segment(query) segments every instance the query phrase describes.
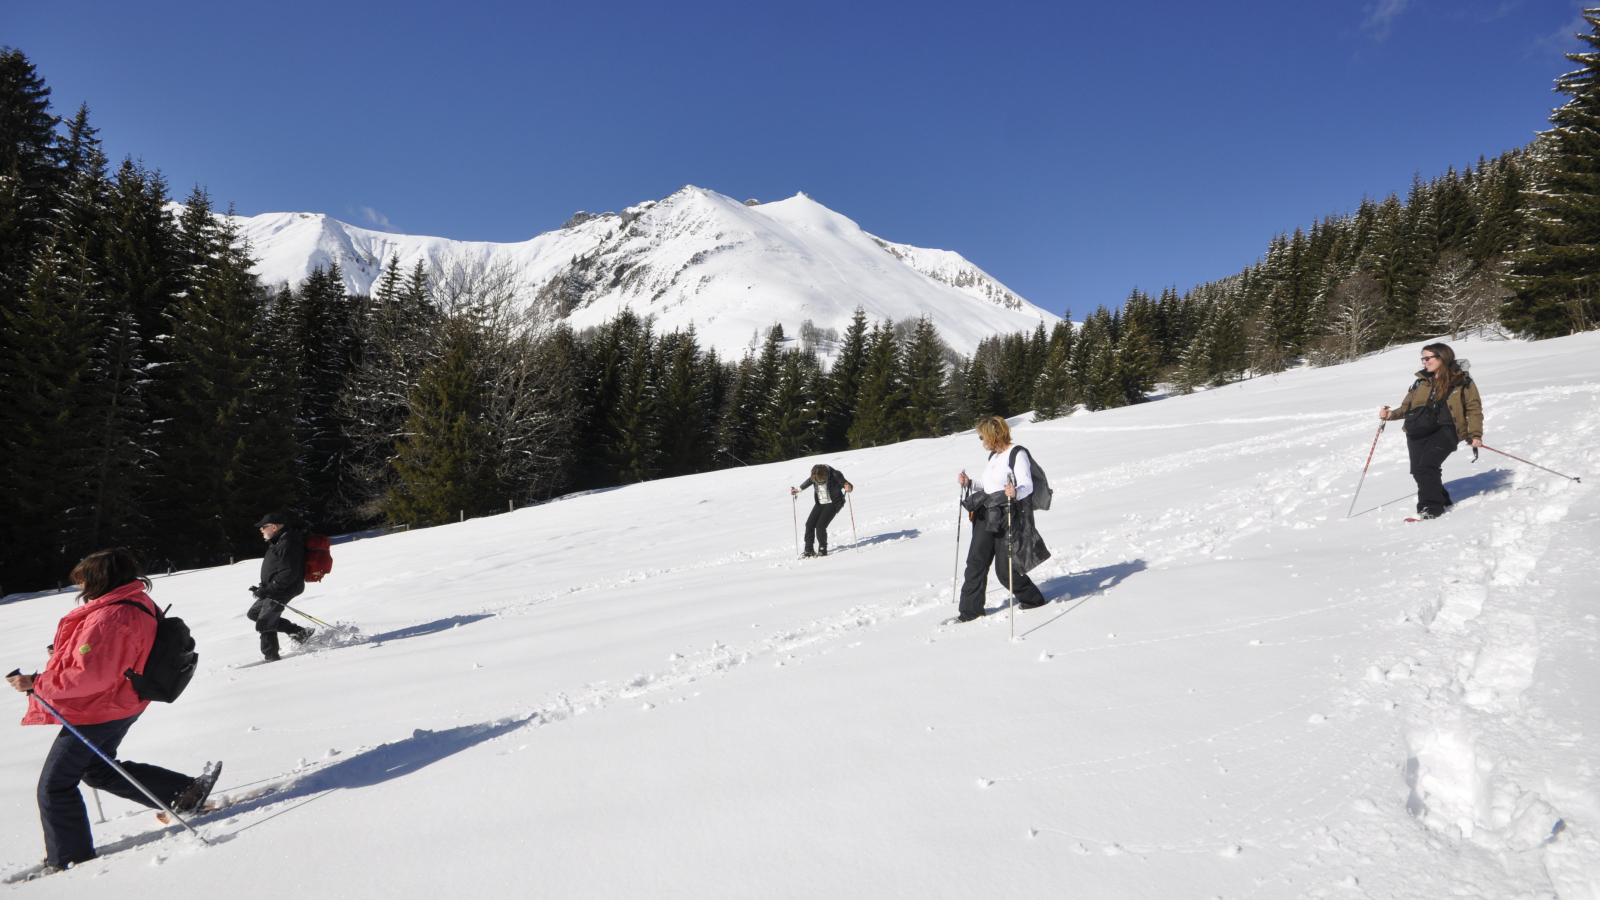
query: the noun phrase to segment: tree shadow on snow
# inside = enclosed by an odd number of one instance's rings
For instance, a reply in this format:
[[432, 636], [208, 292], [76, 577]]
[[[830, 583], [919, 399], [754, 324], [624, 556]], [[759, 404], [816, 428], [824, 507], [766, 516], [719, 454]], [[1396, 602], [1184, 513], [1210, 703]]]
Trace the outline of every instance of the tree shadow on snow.
[[1060, 603], [1068, 606], [1049, 619], [1024, 632], [1024, 636], [1047, 626], [1086, 603], [1089, 598], [1099, 595], [1116, 586], [1133, 574], [1146, 570], [1149, 566], [1143, 559], [1129, 561], [1059, 576], [1037, 583], [1050, 605]]
[[431, 634], [490, 618], [494, 614], [468, 614], [449, 617], [431, 622], [399, 629], [376, 635], [368, 639], [368, 643], [375, 644], [393, 640], [398, 640]]
[[[252, 800], [230, 805], [214, 814], [220, 818], [231, 818], [268, 805], [275, 805], [304, 798], [306, 803], [334, 790], [369, 787], [413, 773], [429, 765], [477, 745], [517, 730], [536, 720], [536, 715], [511, 720], [463, 726], [441, 731], [415, 730], [411, 737], [376, 747], [310, 773], [290, 783], [281, 789]], [[273, 816], [254, 821], [220, 839], [226, 839]], [[305, 804], [301, 803], [274, 814], [278, 815]]]

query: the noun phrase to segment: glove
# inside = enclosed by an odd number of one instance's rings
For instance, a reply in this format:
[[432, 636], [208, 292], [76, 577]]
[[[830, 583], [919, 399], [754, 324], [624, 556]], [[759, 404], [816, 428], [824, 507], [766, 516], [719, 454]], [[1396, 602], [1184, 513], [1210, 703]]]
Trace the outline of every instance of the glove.
[[254, 585], [249, 588], [249, 592], [255, 597], [259, 600], [261, 589], [259, 585]]

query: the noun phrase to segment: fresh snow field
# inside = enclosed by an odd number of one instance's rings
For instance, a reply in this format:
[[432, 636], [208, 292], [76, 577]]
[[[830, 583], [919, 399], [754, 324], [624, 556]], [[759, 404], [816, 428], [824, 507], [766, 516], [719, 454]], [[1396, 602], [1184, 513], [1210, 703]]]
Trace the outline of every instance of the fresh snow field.
[[[97, 862], [5, 890], [24, 897], [555, 897], [1600, 898], [1600, 824], [1596, 550], [1600, 545], [1600, 332], [1541, 342], [1459, 342], [1485, 395], [1487, 443], [1586, 479], [1578, 485], [1489, 453], [1456, 452], [1444, 469], [1457, 509], [1440, 521], [1406, 525], [1413, 488], [1397, 423], [1384, 433], [1352, 519], [1344, 518], [1383, 405], [1399, 402], [1418, 364], [1416, 344], [1334, 368], [1300, 370], [1184, 397], [1017, 428], [1053, 479], [1057, 505], [1037, 518], [1055, 557], [1033, 573], [1053, 603], [1018, 615], [1011, 641], [1004, 593], [991, 581], [989, 618], [950, 627], [958, 470], [979, 471], [985, 456], [973, 434], [610, 489], [490, 518], [336, 545], [334, 573], [295, 603], [318, 617], [357, 624], [368, 640], [261, 665], [246, 611], [257, 562], [158, 578], [153, 596], [194, 626], [202, 672], [178, 704], [151, 707], [122, 746], [124, 757], [196, 772], [208, 760], [226, 760], [218, 797], [278, 787], [198, 820], [208, 848], [129, 803], [107, 796]], [[43, 855], [33, 788], [54, 728], [0, 727], [0, 875], [21, 872]], [[834, 520], [832, 557], [796, 562], [788, 492], [817, 460], [839, 466], [855, 484], [856, 547], [848, 514]], [[0, 604], [0, 665], [38, 667], [70, 594]]]

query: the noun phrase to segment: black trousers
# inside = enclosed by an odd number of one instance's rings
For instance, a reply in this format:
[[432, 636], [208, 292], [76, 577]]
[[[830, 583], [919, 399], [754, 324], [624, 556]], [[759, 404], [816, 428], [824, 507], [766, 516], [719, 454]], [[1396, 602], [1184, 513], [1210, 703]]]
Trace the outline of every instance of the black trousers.
[[804, 539], [806, 552], [812, 552], [815, 546], [819, 546], [825, 550], [828, 544], [826, 528], [844, 504], [840, 503], [814, 503], [813, 508], [807, 519]]
[[247, 613], [247, 617], [256, 623], [256, 629], [260, 634], [260, 646], [264, 655], [276, 655], [279, 651], [278, 633], [294, 635], [303, 633], [305, 628], [282, 619], [285, 608], [283, 604], [264, 597], [255, 600]]
[[1442, 515], [1453, 502], [1442, 483], [1442, 464], [1449, 455], [1455, 451], [1458, 443], [1457, 433], [1453, 426], [1445, 426], [1424, 439], [1408, 438], [1408, 448], [1410, 459], [1410, 471], [1416, 483], [1418, 492], [1416, 509], [1419, 515], [1434, 517]]
[[1040, 590], [1023, 570], [1012, 571], [1005, 532], [989, 532], [981, 520], [976, 524], [969, 550], [959, 609], [960, 618], [969, 619], [983, 615], [987, 588], [987, 571], [992, 562], [997, 577], [1004, 586], [1014, 576], [1014, 584], [1007, 585], [1013, 589], [1019, 604], [1028, 605], [1042, 604], [1044, 599]]
[[[44, 835], [46, 864], [59, 867], [95, 859], [93, 837], [84, 802], [78, 786], [80, 782], [119, 797], [154, 808], [154, 804], [79, 739], [63, 726], [47, 755], [38, 783], [37, 798]], [[156, 766], [119, 760], [119, 764], [133, 777], [170, 806], [192, 781], [191, 777]], [[121, 740], [137, 719], [137, 715], [100, 724], [74, 726], [89, 740], [114, 759]]]

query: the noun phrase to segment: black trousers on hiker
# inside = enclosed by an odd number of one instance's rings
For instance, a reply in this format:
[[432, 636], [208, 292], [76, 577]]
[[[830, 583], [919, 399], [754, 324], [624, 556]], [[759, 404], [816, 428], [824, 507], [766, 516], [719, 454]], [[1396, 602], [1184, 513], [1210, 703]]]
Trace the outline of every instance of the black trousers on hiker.
[[817, 545], [826, 550], [828, 542], [826, 531], [827, 526], [837, 514], [844, 503], [814, 503], [813, 508], [806, 522], [804, 543], [806, 552], [811, 553]]
[[258, 597], [247, 613], [247, 617], [256, 623], [256, 629], [260, 634], [260, 648], [265, 656], [276, 656], [280, 651], [278, 633], [294, 635], [302, 634], [307, 629], [282, 619], [286, 608], [283, 604], [265, 597]]
[[1408, 448], [1410, 459], [1410, 470], [1418, 489], [1416, 510], [1420, 516], [1431, 518], [1443, 515], [1453, 502], [1442, 483], [1442, 464], [1449, 455], [1455, 451], [1458, 443], [1457, 432], [1453, 426], [1448, 425], [1424, 438], [1408, 438]]
[[[79, 787], [80, 783], [154, 809], [153, 803], [63, 726], [46, 757], [37, 788], [37, 798], [46, 849], [45, 863], [59, 868], [96, 858], [90, 823]], [[119, 760], [119, 764], [153, 793], [170, 805], [193, 781], [192, 777], [151, 765]], [[137, 715], [104, 723], [74, 726], [90, 741], [114, 759], [118, 746], [136, 719]]]
[[987, 571], [992, 562], [997, 577], [1004, 586], [1014, 574], [1014, 590], [1018, 604], [1025, 607], [1043, 604], [1045, 601], [1039, 588], [1020, 568], [1012, 571], [1005, 532], [990, 532], [980, 518], [975, 528], [969, 549], [958, 614], [964, 621], [984, 615], [987, 586]]

